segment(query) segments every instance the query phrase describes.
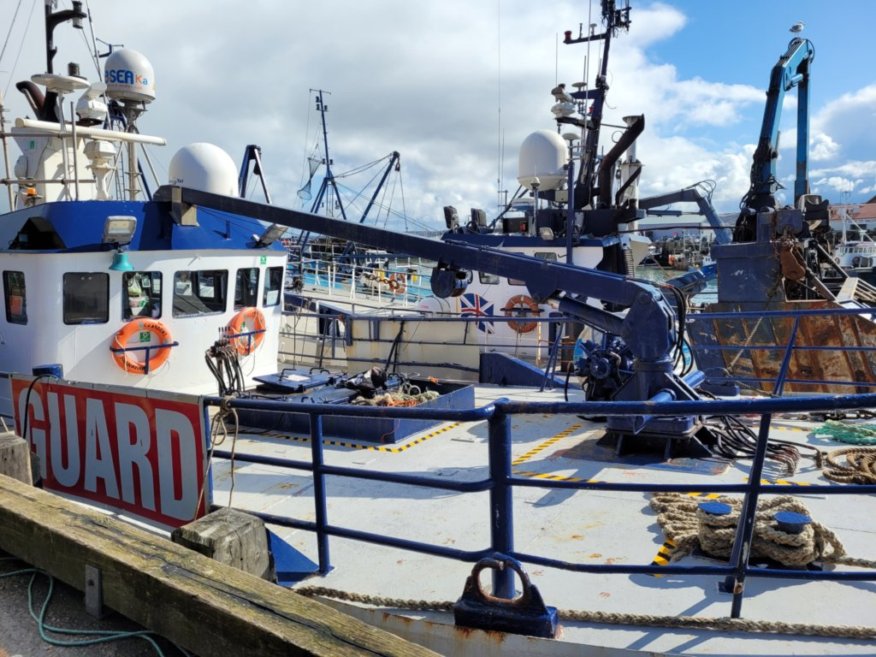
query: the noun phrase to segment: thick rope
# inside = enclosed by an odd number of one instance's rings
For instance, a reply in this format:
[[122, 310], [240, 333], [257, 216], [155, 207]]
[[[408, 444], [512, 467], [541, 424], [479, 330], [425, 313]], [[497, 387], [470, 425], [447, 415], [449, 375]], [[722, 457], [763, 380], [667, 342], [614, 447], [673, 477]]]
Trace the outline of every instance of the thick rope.
[[[790, 511], [811, 517], [805, 506], [790, 495], [761, 500], [756, 515], [751, 550], [751, 558], [767, 558], [787, 566], [803, 567], [815, 561], [871, 568], [876, 568], [876, 561], [852, 558], [847, 555], [845, 549], [833, 531], [814, 521], [807, 524], [800, 533], [790, 533], [779, 528], [773, 516], [779, 511]], [[721, 497], [711, 501], [727, 504], [732, 510], [726, 516], [712, 515], [702, 510], [698, 499], [679, 493], [666, 493], [653, 495], [650, 506], [658, 515], [657, 519], [667, 538], [675, 544], [670, 561], [689, 554], [698, 548], [706, 554], [726, 558], [730, 556], [742, 505], [741, 498]]]
[[[675, 616], [583, 611], [559, 609], [557, 614], [561, 620], [614, 625], [666, 627], [728, 632], [765, 633], [870, 640], [876, 638], [876, 628], [860, 626], [822, 625], [714, 617]], [[434, 601], [393, 598], [354, 593], [324, 587], [312, 586], [293, 589], [295, 593], [309, 597], [322, 597], [386, 608], [420, 611], [451, 611], [455, 603], [450, 601]]]
[[390, 392], [380, 395], [376, 395], [370, 399], [360, 396], [358, 396], [351, 401], [352, 404], [361, 405], [384, 406], [415, 406], [421, 403], [435, 399], [440, 396], [438, 392], [434, 391], [429, 391], [421, 392], [412, 391], [414, 394], [398, 391], [400, 392]]
[[823, 476], [836, 482], [855, 484], [876, 484], [876, 447], [849, 447], [835, 450], [828, 453], [821, 453], [817, 464], [821, 467]]

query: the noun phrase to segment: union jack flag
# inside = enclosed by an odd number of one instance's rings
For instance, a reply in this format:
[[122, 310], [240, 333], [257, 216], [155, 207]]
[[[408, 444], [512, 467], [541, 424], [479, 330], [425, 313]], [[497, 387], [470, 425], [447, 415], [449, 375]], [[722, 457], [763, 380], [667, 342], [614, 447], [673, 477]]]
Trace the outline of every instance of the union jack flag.
[[[493, 316], [493, 303], [476, 294], [471, 293], [467, 293], [460, 296], [461, 306], [460, 314], [463, 316], [472, 316], [476, 317], [489, 318]], [[490, 334], [494, 332], [494, 322], [488, 319], [477, 322], [478, 330]]]

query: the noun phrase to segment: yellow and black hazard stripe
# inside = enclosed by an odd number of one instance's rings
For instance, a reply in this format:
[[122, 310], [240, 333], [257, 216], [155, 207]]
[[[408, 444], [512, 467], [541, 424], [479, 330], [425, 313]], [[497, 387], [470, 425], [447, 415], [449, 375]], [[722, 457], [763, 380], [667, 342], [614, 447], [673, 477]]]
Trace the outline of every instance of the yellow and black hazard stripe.
[[[448, 424], [403, 444], [393, 446], [377, 445], [366, 443], [358, 443], [346, 441], [324, 438], [322, 442], [326, 446], [340, 447], [351, 449], [374, 451], [385, 453], [398, 454], [406, 451], [454, 428], [461, 424], [457, 422]], [[272, 433], [260, 434], [275, 438], [280, 438], [294, 442], [299, 442], [305, 444], [310, 444], [310, 436], [300, 436]]]
[[650, 565], [655, 566], [665, 566], [669, 564], [673, 553], [676, 547], [674, 542], [668, 539], [667, 539], [660, 548]]
[[529, 460], [540, 452], [554, 444], [560, 440], [570, 435], [575, 431], [581, 428], [584, 425], [577, 423], [571, 425], [566, 429], [551, 437], [525, 453], [516, 459], [512, 461], [512, 466], [519, 465]]

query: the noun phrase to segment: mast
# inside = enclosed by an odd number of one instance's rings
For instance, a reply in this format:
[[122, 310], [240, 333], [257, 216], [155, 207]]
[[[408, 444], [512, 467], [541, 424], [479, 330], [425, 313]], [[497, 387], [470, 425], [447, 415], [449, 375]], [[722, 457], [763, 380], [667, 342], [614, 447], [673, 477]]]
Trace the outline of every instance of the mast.
[[606, 92], [609, 88], [607, 81], [609, 54], [612, 36], [620, 29], [628, 29], [630, 24], [630, 8], [626, 0], [620, 9], [616, 8], [616, 0], [602, 0], [602, 19], [606, 30], [600, 34], [591, 33], [585, 36], [581, 27], [577, 38], [572, 38], [572, 31], [565, 31], [564, 44], [574, 44], [600, 40], [604, 41], [600, 68], [595, 81], [595, 89], [582, 88], [569, 94], [578, 101], [590, 101], [588, 117], [582, 120], [570, 117], [558, 118], [558, 122], [573, 124], [586, 130], [586, 137], [581, 156], [581, 164], [575, 188], [575, 208], [579, 210], [591, 204], [596, 195], [595, 180], [600, 131]]
[[323, 202], [329, 187], [333, 193], [343, 219], [347, 220], [346, 212], [331, 168], [332, 162], [329, 152], [329, 148], [326, 119], [325, 115], [328, 109], [324, 102], [323, 94], [329, 94], [331, 93], [320, 89], [311, 89], [310, 91], [318, 94], [316, 100], [316, 108], [320, 113], [323, 135], [324, 157], [324, 163], [326, 167], [326, 173], [316, 198], [311, 208], [310, 212], [316, 214]]

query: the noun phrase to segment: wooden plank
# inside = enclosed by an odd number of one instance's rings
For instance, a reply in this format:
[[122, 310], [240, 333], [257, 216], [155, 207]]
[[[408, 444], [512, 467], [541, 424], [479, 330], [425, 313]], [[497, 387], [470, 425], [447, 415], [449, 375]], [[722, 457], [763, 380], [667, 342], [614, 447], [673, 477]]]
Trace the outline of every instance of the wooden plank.
[[147, 628], [200, 655], [237, 654], [254, 657], [284, 655], [351, 655], [424, 656], [437, 654], [350, 617], [334, 609], [172, 543], [168, 539], [5, 476], [0, 476], [0, 548], [83, 591], [86, 565], [96, 566], [102, 572], [104, 604]]
[[0, 475], [8, 476], [27, 484], [32, 484], [32, 477], [30, 455], [30, 450], [27, 442], [10, 431], [0, 433]]

